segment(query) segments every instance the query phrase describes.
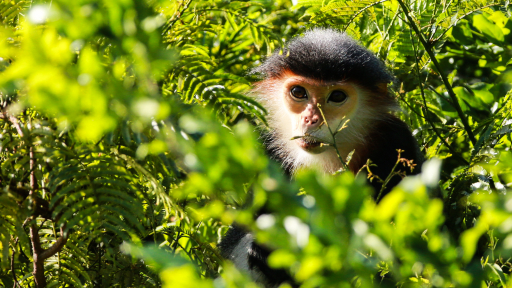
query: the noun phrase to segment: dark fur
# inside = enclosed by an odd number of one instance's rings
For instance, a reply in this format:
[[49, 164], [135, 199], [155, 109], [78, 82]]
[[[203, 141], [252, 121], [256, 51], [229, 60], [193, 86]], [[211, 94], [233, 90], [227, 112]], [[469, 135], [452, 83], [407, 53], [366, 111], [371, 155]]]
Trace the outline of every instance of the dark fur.
[[[397, 148], [403, 150], [401, 157], [411, 160], [418, 165], [413, 172], [402, 164], [398, 166], [398, 171], [403, 171], [407, 174], [417, 174], [423, 159], [415, 139], [405, 123], [387, 112], [397, 104], [380, 85], [390, 83], [393, 79], [381, 61], [370, 52], [345, 34], [329, 29], [315, 29], [305, 33], [303, 37], [296, 38], [282, 51], [277, 51], [260, 66], [252, 71], [268, 79], [282, 77], [288, 70], [298, 75], [322, 81], [336, 81], [345, 80], [354, 82], [371, 91], [375, 94], [371, 104], [375, 107], [381, 107], [385, 116], [374, 124], [367, 134], [365, 147], [357, 148], [350, 163], [350, 171], [357, 173], [369, 158], [375, 166], [371, 166], [372, 173], [383, 180], [389, 175], [398, 158]], [[269, 251], [253, 242], [249, 251], [249, 268], [264, 274], [266, 279], [263, 284], [267, 287], [277, 287], [280, 283], [287, 282], [295, 286], [291, 277], [282, 270], [275, 270], [268, 267], [266, 261]], [[231, 253], [238, 243], [248, 232], [237, 226], [232, 226], [219, 245], [222, 255], [229, 259], [233, 257]], [[400, 182], [401, 177], [395, 176], [390, 181], [381, 196], [387, 193]], [[374, 188], [376, 198], [382, 187], [382, 182], [375, 180], [370, 183]], [[273, 155], [275, 159], [279, 160], [279, 156]], [[268, 151], [272, 155], [274, 151]]]
[[[408, 167], [401, 163], [396, 167], [396, 172], [401, 171], [408, 175], [420, 173], [421, 165], [423, 161], [423, 157], [420, 151], [417, 143], [406, 124], [396, 117], [389, 115], [389, 118], [384, 121], [377, 122], [368, 138], [368, 144], [360, 159], [362, 159], [360, 166], [366, 164], [366, 159], [370, 159], [375, 166], [370, 167], [373, 174], [377, 175], [380, 179], [385, 180], [392, 170], [398, 158], [398, 149], [404, 150], [400, 156], [405, 159], [412, 160], [412, 164], [416, 164], [413, 171]], [[381, 197], [386, 194], [401, 181], [401, 176], [394, 176], [388, 183], [386, 187], [382, 192]], [[374, 188], [374, 198], [378, 197], [383, 184], [375, 179], [370, 183]], [[357, 172], [361, 168], [356, 166], [352, 171]]]
[[[273, 269], [269, 267], [266, 260], [272, 251], [262, 246], [252, 242], [251, 248], [247, 252], [249, 255], [249, 268], [253, 270], [255, 269], [266, 276], [266, 280], [263, 284], [267, 287], [276, 287], [285, 282], [289, 283], [293, 287], [298, 287], [290, 275], [283, 269]], [[247, 235], [248, 232], [241, 227], [235, 224], [233, 224], [223, 238], [221, 243], [219, 243], [218, 247], [221, 251], [221, 255], [226, 259], [230, 259], [234, 248], [243, 237]]]
[[260, 74], [266, 78], [277, 78], [288, 70], [298, 75], [317, 80], [326, 81], [339, 81], [343, 79], [350, 81], [356, 82], [367, 88], [374, 89], [378, 84], [392, 82], [393, 78], [379, 59], [374, 56], [372, 52], [361, 46], [348, 35], [329, 29], [315, 29], [306, 32], [303, 37], [298, 37], [291, 41], [287, 48], [275, 52], [260, 66], [252, 71], [253, 73]]

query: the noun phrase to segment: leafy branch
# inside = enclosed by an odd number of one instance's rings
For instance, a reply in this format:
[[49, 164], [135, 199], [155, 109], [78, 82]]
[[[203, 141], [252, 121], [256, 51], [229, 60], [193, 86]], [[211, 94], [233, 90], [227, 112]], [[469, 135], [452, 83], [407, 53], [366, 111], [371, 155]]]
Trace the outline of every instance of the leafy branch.
[[404, 178], [406, 175], [405, 171], [396, 171], [397, 168], [400, 163], [404, 164], [411, 169], [411, 173], [417, 164], [413, 164], [413, 160], [406, 159], [401, 157], [401, 153], [405, 150], [397, 149], [398, 155], [397, 160], [395, 163], [391, 171], [383, 182], [383, 183], [379, 192], [376, 198], [376, 202], [379, 202], [387, 186], [393, 177], [398, 176]]
[[458, 18], [448, 27], [436, 38], [432, 40], [429, 41], [432, 43], [434, 43], [440, 40], [451, 28], [455, 27], [460, 20], [478, 11], [495, 6], [499, 6], [503, 4], [500, 3], [493, 3], [495, 4], [484, 5], [486, 6], [479, 7], [464, 14], [460, 17]]
[[368, 9], [372, 7], [387, 1], [390, 1], [388, 0], [379, 0], [381, 1], [374, 2], [364, 7], [355, 13], [349, 20], [345, 26], [344, 25], [343, 31], [346, 31], [347, 29], [354, 20], [355, 19], [362, 13], [366, 11]]
[[415, 66], [418, 80], [420, 81], [419, 86], [423, 102], [423, 110], [422, 108], [424, 118], [429, 124], [432, 128], [434, 132], [437, 136], [443, 142], [453, 155], [457, 156], [460, 159], [467, 165], [470, 164], [459, 154], [455, 150], [440, 133], [437, 128], [434, 124], [429, 113], [428, 106], [426, 100], [424, 88], [424, 83], [421, 77], [419, 65], [418, 60], [418, 53], [417, 48], [414, 41], [414, 38], [411, 31], [410, 35], [414, 52]]
[[428, 54], [437, 71], [441, 77], [447, 91], [449, 95], [452, 100], [452, 103], [457, 112], [457, 113], [461, 120], [465, 130], [469, 137], [469, 138], [473, 145], [477, 144], [476, 143], [476, 139], [471, 128], [467, 119], [459, 103], [456, 95], [453, 89], [435, 56], [433, 49], [432, 50], [433, 46], [427, 43], [418, 27], [415, 22], [412, 18], [408, 9], [403, 0], [397, 0], [402, 8], [407, 19], [408, 24], [415, 32], [425, 50]]

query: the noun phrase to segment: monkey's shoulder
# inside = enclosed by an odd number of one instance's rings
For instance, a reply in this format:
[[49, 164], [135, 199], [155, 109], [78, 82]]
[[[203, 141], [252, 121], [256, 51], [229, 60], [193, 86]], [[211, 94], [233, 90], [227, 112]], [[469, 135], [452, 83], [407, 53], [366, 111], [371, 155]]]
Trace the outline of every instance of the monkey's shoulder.
[[[417, 164], [421, 164], [423, 162], [423, 158], [416, 140], [406, 123], [391, 114], [385, 119], [376, 123], [375, 124], [368, 138], [369, 144], [369, 158], [376, 163], [389, 162], [390, 160], [394, 164], [398, 158], [399, 149], [401, 158], [412, 160]], [[416, 174], [420, 171], [415, 168], [413, 174]]]
[[[390, 173], [396, 173], [400, 172], [402, 176], [418, 174], [421, 170], [421, 165], [424, 160], [416, 140], [406, 123], [394, 116], [390, 115], [385, 120], [376, 122], [368, 138], [367, 157], [375, 165], [370, 167], [371, 172], [376, 175], [383, 181], [387, 178]], [[401, 177], [397, 174], [388, 182], [384, 194], [388, 192], [401, 181]], [[374, 179], [371, 184], [375, 189], [378, 194], [382, 186], [382, 182]], [[395, 167], [396, 161], [400, 162]]]

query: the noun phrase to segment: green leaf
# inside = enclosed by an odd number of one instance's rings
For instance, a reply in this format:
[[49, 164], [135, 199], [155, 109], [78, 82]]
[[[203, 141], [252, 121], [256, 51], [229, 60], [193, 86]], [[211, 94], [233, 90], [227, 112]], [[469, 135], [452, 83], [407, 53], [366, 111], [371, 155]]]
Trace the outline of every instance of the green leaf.
[[497, 44], [503, 42], [504, 40], [504, 35], [500, 27], [496, 25], [491, 21], [487, 19], [486, 14], [478, 14], [473, 17], [473, 25], [485, 35], [490, 38], [493, 42]]

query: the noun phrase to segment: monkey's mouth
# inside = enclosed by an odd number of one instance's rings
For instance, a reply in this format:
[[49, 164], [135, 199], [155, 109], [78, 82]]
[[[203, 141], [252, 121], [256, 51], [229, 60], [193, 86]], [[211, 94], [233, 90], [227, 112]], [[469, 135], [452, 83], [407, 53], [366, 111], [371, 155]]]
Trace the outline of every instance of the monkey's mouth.
[[319, 139], [315, 137], [311, 136], [307, 135], [309, 136], [301, 136], [293, 137], [292, 140], [296, 140], [298, 145], [303, 149], [309, 152], [317, 152], [314, 150], [319, 150], [317, 149], [326, 144]]

